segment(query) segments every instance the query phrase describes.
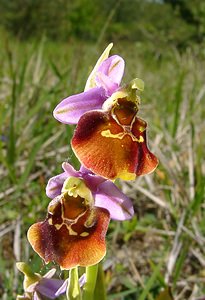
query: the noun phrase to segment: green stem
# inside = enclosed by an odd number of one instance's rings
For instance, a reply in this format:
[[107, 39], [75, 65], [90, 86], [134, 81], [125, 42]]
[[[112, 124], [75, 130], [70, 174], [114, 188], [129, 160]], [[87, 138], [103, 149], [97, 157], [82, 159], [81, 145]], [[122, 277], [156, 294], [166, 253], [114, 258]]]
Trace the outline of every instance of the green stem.
[[69, 283], [67, 288], [66, 295], [68, 300], [82, 300], [81, 292], [78, 279], [78, 267], [71, 269], [69, 273]]
[[102, 265], [102, 263], [99, 263], [97, 279], [94, 293], [94, 299], [101, 300], [106, 300], [106, 289], [105, 284], [104, 271]]
[[94, 300], [93, 295], [94, 297], [94, 293], [96, 282], [98, 271], [98, 264], [92, 266], [86, 267], [86, 282], [84, 286], [83, 293], [83, 300]]

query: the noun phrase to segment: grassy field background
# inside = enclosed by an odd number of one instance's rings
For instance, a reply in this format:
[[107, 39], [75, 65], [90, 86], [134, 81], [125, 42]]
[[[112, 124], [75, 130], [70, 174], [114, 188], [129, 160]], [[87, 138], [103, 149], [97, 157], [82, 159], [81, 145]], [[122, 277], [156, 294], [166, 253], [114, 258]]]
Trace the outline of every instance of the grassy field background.
[[[170, 286], [175, 300], [190, 300], [205, 299], [205, 205], [204, 201], [205, 169], [204, 155], [205, 141], [205, 59], [201, 49], [188, 49], [181, 55], [175, 48], [154, 50], [151, 46], [121, 42], [113, 46], [112, 54], [120, 54], [126, 60], [126, 69], [123, 81], [125, 84], [135, 77], [143, 79], [145, 83], [139, 115], [148, 122], [149, 148], [157, 155], [160, 161], [159, 167], [153, 174], [139, 178], [132, 182], [117, 182], [133, 201], [136, 214], [131, 221], [111, 223], [107, 237], [106, 278], [108, 299], [145, 300], [168, 300], [168, 298], [157, 298], [161, 290]], [[89, 44], [73, 40], [66, 43], [49, 42], [44, 38], [38, 41], [19, 42], [6, 36], [0, 42], [0, 126], [1, 130], [0, 143], [0, 299], [15, 299], [16, 293], [22, 293], [22, 277], [15, 268], [15, 261], [26, 261], [38, 272], [44, 274], [48, 268], [32, 250], [26, 239], [26, 233], [30, 225], [45, 218], [46, 210], [49, 200], [45, 194], [45, 187], [49, 178], [61, 172], [61, 162], [68, 161], [78, 168], [78, 163], [69, 145], [74, 127], [58, 123], [52, 116], [52, 112], [57, 103], [66, 96], [83, 91], [87, 76], [107, 43]]]

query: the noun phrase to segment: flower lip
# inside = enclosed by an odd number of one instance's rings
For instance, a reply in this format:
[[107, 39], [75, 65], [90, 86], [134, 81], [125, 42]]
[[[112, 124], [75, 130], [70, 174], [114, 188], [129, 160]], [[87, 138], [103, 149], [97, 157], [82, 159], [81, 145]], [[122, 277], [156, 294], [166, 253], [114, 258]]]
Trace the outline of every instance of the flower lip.
[[60, 265], [64, 269], [69, 269], [78, 266], [88, 266], [98, 263], [104, 256], [106, 252], [105, 238], [110, 218], [109, 212], [105, 209], [91, 206], [80, 197], [72, 197], [67, 194], [69, 193], [65, 193], [52, 200], [55, 204], [51, 214], [48, 208], [48, 215], [45, 221], [34, 224], [29, 228], [28, 235], [28, 239], [35, 251], [43, 258], [46, 263], [54, 261]]
[[124, 180], [134, 180], [138, 176], [150, 173], [158, 166], [158, 159], [152, 154], [147, 146], [146, 139], [146, 129], [147, 125], [145, 121], [137, 117], [138, 105], [136, 94], [133, 95], [133, 100], [129, 98], [125, 97], [124, 91], [119, 91], [115, 93], [121, 96], [120, 97], [112, 96], [115, 101], [109, 103], [107, 110], [105, 109], [88, 112], [81, 117], [73, 136], [71, 143], [72, 148], [77, 157], [83, 165], [94, 173], [105, 178], [113, 180], [120, 178]]

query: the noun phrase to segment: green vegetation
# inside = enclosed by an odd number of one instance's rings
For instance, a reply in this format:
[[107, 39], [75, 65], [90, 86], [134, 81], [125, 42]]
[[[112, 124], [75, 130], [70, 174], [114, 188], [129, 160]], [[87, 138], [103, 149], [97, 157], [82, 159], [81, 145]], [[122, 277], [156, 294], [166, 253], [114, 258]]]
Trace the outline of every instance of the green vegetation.
[[[15, 299], [16, 293], [22, 293], [22, 277], [15, 268], [15, 262], [21, 260], [28, 262], [35, 271], [45, 273], [48, 268], [32, 250], [26, 239], [26, 232], [31, 224], [44, 218], [49, 199], [45, 196], [45, 187], [48, 179], [61, 171], [61, 163], [67, 159], [77, 168], [78, 164], [69, 145], [73, 128], [59, 123], [52, 118], [52, 112], [57, 103], [66, 96], [82, 91], [88, 74], [109, 39], [116, 41], [112, 52], [121, 55], [126, 61], [125, 83], [135, 77], [141, 77], [145, 82], [145, 90], [142, 95], [142, 101], [139, 115], [148, 122], [150, 148], [159, 157], [160, 165], [154, 174], [139, 178], [133, 182], [119, 182], [122, 188], [133, 200], [136, 216], [133, 220], [120, 223], [111, 223], [107, 240], [107, 263], [106, 280], [109, 299], [142, 300], [164, 300], [164, 295], [170, 300], [168, 285], [172, 288], [173, 295], [177, 300], [196, 299], [205, 294], [205, 207], [204, 202], [205, 170], [204, 159], [205, 137], [205, 109], [204, 105], [205, 91], [205, 60], [203, 50], [203, 19], [200, 14], [199, 20], [201, 33], [196, 37], [197, 24], [183, 17], [185, 1], [173, 1], [173, 8], [168, 4], [161, 4], [157, 2], [143, 1], [137, 12], [133, 5], [138, 1], [129, 1], [130, 7], [126, 6], [124, 0], [117, 6], [115, 1], [101, 3], [104, 7], [103, 14], [98, 13], [103, 10], [97, 6], [92, 6], [93, 1], [77, 0], [71, 5], [70, 1], [54, 1], [72, 8], [71, 28], [58, 13], [58, 18], [51, 18], [55, 24], [49, 25], [47, 11], [47, 3], [50, 7], [53, 1], [26, 1], [27, 3], [39, 5], [45, 13], [35, 15], [33, 10], [19, 10], [19, 14], [14, 14], [19, 2], [24, 7], [25, 1], [0, 1], [0, 8], [1, 21], [10, 33], [1, 28], [0, 53], [1, 68], [0, 73], [0, 182], [0, 298], [6, 300]], [[27, 17], [36, 29], [30, 27], [20, 26], [9, 21], [25, 16], [28, 12], [32, 14]], [[44, 15], [49, 30], [42, 33], [41, 17]], [[98, 14], [96, 25], [90, 21], [92, 14]], [[152, 6], [151, 10], [143, 9], [143, 5]], [[189, 11], [195, 16], [195, 10], [188, 6]], [[167, 17], [158, 18], [160, 4], [160, 14]], [[14, 38], [12, 34], [17, 35], [24, 40]], [[88, 23], [85, 30], [83, 20]], [[164, 294], [158, 295], [164, 287]], [[172, 15], [176, 18], [171, 23]], [[59, 269], [59, 276], [63, 276]]]
[[70, 41], [75, 38], [92, 42], [104, 38], [107, 40], [120, 41], [144, 42], [148, 40], [152, 43], [152, 47], [162, 47], [171, 45], [183, 49], [194, 42], [203, 43], [205, 31], [205, 4], [203, 0], [199, 0], [195, 1], [177, 0], [152, 1], [148, 0], [112, 0], [108, 1], [94, 0], [77, 0], [73, 1], [65, 0], [52, 0], [48, 1], [44, 0], [0, 0], [0, 26], [2, 26], [14, 35], [22, 39], [40, 38], [44, 34], [52, 40]]

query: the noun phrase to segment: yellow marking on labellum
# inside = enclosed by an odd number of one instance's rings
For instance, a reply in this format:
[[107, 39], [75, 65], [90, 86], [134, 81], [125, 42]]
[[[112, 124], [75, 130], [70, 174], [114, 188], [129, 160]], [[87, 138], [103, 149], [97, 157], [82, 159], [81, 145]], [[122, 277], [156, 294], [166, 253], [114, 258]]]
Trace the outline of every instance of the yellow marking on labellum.
[[63, 226], [63, 222], [62, 224], [54, 224], [54, 227], [58, 230]]
[[77, 236], [79, 234], [70, 227], [74, 224], [68, 224], [64, 222], [60, 224], [53, 224], [55, 225], [51, 224], [52, 225], [58, 230], [60, 230], [63, 225], [65, 225], [69, 232], [69, 235]]
[[77, 236], [78, 234], [78, 233], [74, 231], [71, 227], [71, 224], [68, 228], [67, 224], [65, 224], [67, 228], [69, 231], [69, 235]]
[[127, 131], [127, 130], [126, 128], [126, 132], [121, 132], [117, 134], [113, 134], [109, 131], [111, 130], [106, 130], [101, 132], [101, 135], [104, 137], [112, 138], [116, 138], [121, 140], [125, 137], [123, 136], [129, 135], [133, 141], [135, 141], [139, 143], [140, 143], [144, 142], [144, 138], [141, 136], [138, 137], [140, 138], [135, 137], [132, 133]]
[[138, 138], [133, 135], [131, 136], [133, 141], [137, 141], [139, 143], [143, 143], [144, 141], [143, 135], [142, 137], [140, 134], [139, 138]]
[[140, 132], [144, 132], [145, 131], [145, 127], [141, 126], [139, 126], [138, 129]]
[[89, 236], [89, 233], [87, 232], [83, 232], [79, 235], [82, 237], [86, 237]]
[[[135, 122], [137, 117], [137, 112], [134, 116], [132, 120], [130, 125], [125, 125], [121, 124], [119, 120], [115, 114], [114, 111], [115, 107], [113, 107], [111, 113], [113, 118], [120, 127], [122, 128], [123, 132], [118, 133], [113, 135], [109, 129], [107, 130], [102, 131], [101, 134], [103, 137], [114, 138], [120, 139], [120, 140], [124, 138], [125, 135], [129, 135], [134, 142], [136, 142], [140, 143], [144, 142], [144, 138], [141, 136], [140, 135], [138, 139], [137, 137], [133, 135], [132, 130], [132, 128]], [[145, 128], [144, 126], [140, 126], [139, 129], [140, 132], [142, 132], [146, 129]]]
[[53, 225], [52, 218], [49, 218], [48, 221], [49, 225]]
[[[134, 173], [130, 173], [125, 170], [119, 173], [118, 174], [118, 178], [125, 180], [130, 180], [128, 181], [132, 180], [135, 180], [136, 176], [136, 174]], [[121, 207], [124, 209], [124, 208], [122, 205]], [[128, 213], [130, 212], [126, 210]]]
[[125, 132], [121, 132], [117, 134], [112, 134], [110, 130], [108, 129], [109, 130], [105, 130], [101, 132], [101, 135], [104, 137], [109, 137], [114, 138], [123, 139], [124, 135], [125, 137]]

